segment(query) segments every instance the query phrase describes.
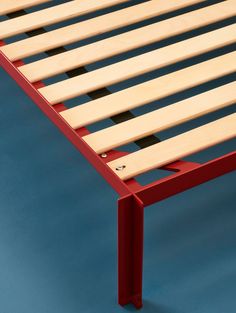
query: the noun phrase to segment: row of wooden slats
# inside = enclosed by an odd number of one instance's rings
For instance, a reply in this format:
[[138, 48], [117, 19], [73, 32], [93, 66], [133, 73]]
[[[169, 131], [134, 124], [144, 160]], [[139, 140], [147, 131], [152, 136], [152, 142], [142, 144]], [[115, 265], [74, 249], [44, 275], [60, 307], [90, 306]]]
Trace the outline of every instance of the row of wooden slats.
[[236, 68], [236, 52], [233, 52], [183, 69], [134, 86], [93, 101], [72, 108], [61, 113], [61, 114], [72, 127], [75, 128], [81, 127], [115, 115], [125, 111], [133, 109], [176, 93], [209, 81], [235, 72]]
[[[61, 73], [88, 64], [180, 34], [233, 17], [236, 12], [236, 0], [228, 0], [145, 26], [80, 47], [64, 53], [36, 61], [19, 67], [20, 72], [32, 83]], [[90, 72], [85, 74], [40, 88], [39, 92], [52, 105], [131, 78], [222, 47], [236, 42], [236, 25], [234, 24], [193, 37]], [[60, 113], [67, 123], [75, 129], [101, 120], [201, 84], [236, 72], [236, 52], [232, 52], [151, 80], [104, 97], [67, 110]], [[209, 113], [234, 104], [236, 96], [236, 83], [232, 82], [168, 106], [143, 115], [117, 125], [100, 130], [84, 137], [84, 141], [98, 154], [102, 153]], [[151, 0], [48, 32], [44, 34], [5, 45], [0, 50], [12, 61], [31, 56], [39, 53], [145, 20], [201, 2], [196, 0], [178, 1]], [[181, 158], [236, 136], [236, 114], [232, 114], [210, 123], [108, 163], [111, 168], [121, 179], [125, 180], [155, 168], [160, 167]], [[101, 9], [129, 1], [125, 0], [88, 0], [84, 2], [75, 0], [0, 23], [0, 38], [5, 38], [44, 26], [53, 24]], [[0, 7], [0, 14], [5, 14], [45, 2], [47, 0], [21, 0], [17, 2], [6, 0]]]
[[98, 35], [142, 21], [176, 9], [187, 6], [190, 3], [197, 3], [203, 0], [168, 1], [160, 0], [154, 0], [146, 2], [130, 7], [100, 16], [57, 29], [41, 35], [15, 42], [0, 49], [8, 56], [11, 61], [13, 61], [27, 57], [61, 46], [67, 45], [77, 41], [83, 40], [90, 37]]
[[122, 123], [109, 127], [88, 135], [84, 137], [84, 140], [99, 154], [129, 143], [149, 135], [156, 133], [198, 117], [234, 104], [236, 97], [236, 82], [230, 83], [184, 100], [140, 116]]
[[[223, 142], [234, 138], [236, 134], [236, 113], [234, 113], [222, 118], [171, 138], [159, 143], [121, 158], [120, 158], [108, 163], [108, 165], [123, 181], [150, 170], [161, 167], [177, 160], [198, 152]], [[118, 169], [122, 168], [122, 170]]]
[[87, 93], [103, 87], [112, 85], [121, 81], [132, 78], [174, 63], [224, 46], [235, 42], [236, 26], [235, 25], [219, 30], [169, 46], [120, 62], [111, 65], [88, 73], [41, 88], [40, 91], [45, 98], [52, 104], [67, 100]]
[[113, 37], [71, 50], [67, 52], [31, 63], [21, 67], [20, 69], [25, 76], [32, 82], [50, 77], [59, 74], [77, 67], [91, 63], [146, 45], [186, 32], [217, 22], [226, 18], [229, 18], [235, 15], [235, 5], [233, 6], [231, 0], [230, 3], [221, 3], [175, 17], [121, 34]]
[[[22, 16], [18, 17], [14, 19], [5, 21], [0, 24], [0, 38], [1, 40], [18, 34], [33, 30], [37, 28], [43, 27], [76, 17], [118, 4], [130, 1], [130, 0], [88, 0], [84, 1], [78, 0], [74, 0], [55, 6], [38, 11]], [[22, 1], [14, 1], [14, 3], [19, 3]], [[36, 1], [39, 2], [47, 2], [46, 1]], [[7, 2], [2, 0], [2, 3]]]

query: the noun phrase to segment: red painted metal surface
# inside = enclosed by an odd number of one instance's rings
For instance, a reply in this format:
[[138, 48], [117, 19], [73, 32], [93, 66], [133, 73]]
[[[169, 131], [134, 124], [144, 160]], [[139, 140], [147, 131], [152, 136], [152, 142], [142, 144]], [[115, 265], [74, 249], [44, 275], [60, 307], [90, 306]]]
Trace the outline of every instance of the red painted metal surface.
[[[114, 150], [107, 153], [107, 157], [103, 158], [95, 153], [86, 143], [82, 137], [90, 132], [85, 128], [74, 130], [58, 113], [66, 109], [65, 104], [58, 104], [52, 107], [48, 101], [36, 90], [44, 84], [41, 82], [31, 84], [20, 72], [17, 67], [23, 64], [22, 60], [12, 64], [5, 55], [0, 52], [0, 64], [46, 115], [85, 157], [116, 191], [121, 197], [118, 203], [118, 271], [119, 292], [118, 300], [121, 305], [132, 303], [139, 309], [142, 305], [142, 271], [143, 249], [143, 212], [144, 207], [188, 189], [236, 169], [236, 152], [233, 152], [208, 162], [201, 164], [183, 161], [178, 161], [163, 167], [163, 169], [174, 172], [167, 177], [156, 181], [143, 187], [134, 179], [123, 182], [106, 164], [106, 163], [125, 154], [126, 153]], [[0, 42], [0, 45], [4, 45], [4, 42]]]
[[194, 168], [191, 164], [190, 166], [183, 164], [183, 169], [176, 173], [144, 187], [137, 191], [136, 195], [142, 200], [145, 206], [147, 206], [167, 198], [181, 192], [203, 183], [220, 176], [230, 172], [236, 170], [236, 150], [223, 156], [202, 164], [195, 165]]
[[136, 195], [130, 195], [122, 198], [118, 201], [118, 274], [118, 298], [119, 304], [124, 305], [129, 303], [133, 303], [137, 309], [142, 307], [142, 279], [143, 257], [144, 210], [144, 205]]

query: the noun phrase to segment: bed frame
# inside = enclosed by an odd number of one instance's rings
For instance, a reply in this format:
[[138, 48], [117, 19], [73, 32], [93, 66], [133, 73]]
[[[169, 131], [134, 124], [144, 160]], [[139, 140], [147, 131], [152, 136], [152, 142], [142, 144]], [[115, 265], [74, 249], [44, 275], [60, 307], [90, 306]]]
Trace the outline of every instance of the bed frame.
[[[186, 0], [152, 0], [148, 1], [108, 0], [84, 0], [68, 1], [59, 5], [49, 0], [1, 0], [0, 5], [0, 15], [7, 16], [0, 23], [0, 64], [26, 93], [119, 194], [118, 207], [118, 300], [121, 305], [132, 303], [139, 309], [142, 305], [142, 279], [144, 216], [145, 207], [234, 170], [236, 166], [236, 151], [232, 149], [232, 152], [204, 163], [199, 163], [182, 160], [183, 158], [233, 138], [236, 134], [236, 113], [231, 114], [163, 141], [153, 135], [159, 132], [234, 104], [236, 97], [236, 81], [230, 82], [175, 103], [135, 117], [131, 110], [177, 93], [234, 73], [236, 69], [236, 51], [230, 52], [124, 89], [112, 94], [106, 87], [217, 49], [235, 44], [236, 28], [233, 18], [236, 12], [236, 0], [220, 1]], [[200, 28], [204, 29], [201, 34], [138, 55], [88, 72], [84, 66]], [[135, 177], [155, 169], [160, 169], [171, 172], [168, 176], [144, 185], [138, 182]], [[111, 117], [115, 125], [90, 133], [87, 126], [103, 120]], [[83, 15], [83, 20], [78, 21], [47, 31], [43, 27], [70, 20]], [[131, 153], [116, 149], [134, 141], [141, 149]], [[68, 78], [49, 85], [44, 80], [66, 72]], [[93, 42], [68, 50], [65, 46], [93, 37]], [[76, 97], [87, 94], [92, 100], [76, 106]], [[74, 98], [75, 107], [67, 108], [63, 102]], [[26, 33], [29, 38], [16, 40], [14, 36]], [[26, 58], [39, 55], [36, 61], [31, 62]], [[135, 24], [127, 32], [121, 28]], [[204, 27], [213, 25], [212, 31], [205, 31]], [[110, 35], [102, 39], [96, 36], [106, 33]], [[120, 29], [120, 34], [108, 33]], [[160, 16], [158, 21], [150, 20]], [[32, 7], [30, 13], [24, 11]], [[42, 57], [41, 53], [46, 53], [47, 57]]]

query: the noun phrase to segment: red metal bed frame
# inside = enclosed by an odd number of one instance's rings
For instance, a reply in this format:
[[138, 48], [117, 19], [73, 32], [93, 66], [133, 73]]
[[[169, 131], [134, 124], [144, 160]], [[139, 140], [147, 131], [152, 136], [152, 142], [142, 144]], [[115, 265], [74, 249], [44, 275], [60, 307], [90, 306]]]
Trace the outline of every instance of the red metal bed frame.
[[[134, 178], [127, 181], [123, 181], [105, 164], [108, 162], [128, 153], [113, 150], [109, 152], [105, 158], [96, 154], [83, 139], [83, 136], [90, 132], [84, 127], [75, 131], [58, 113], [68, 108], [63, 104], [58, 104], [52, 107], [47, 101], [37, 90], [44, 85], [40, 82], [32, 84], [19, 72], [18, 67], [24, 63], [20, 61], [13, 63], [8, 60], [8, 58], [0, 51], [0, 64], [5, 70], [17, 83], [36, 104], [96, 169], [116, 191], [120, 197], [118, 201], [118, 298], [119, 304], [124, 305], [132, 302], [136, 308], [142, 307], [142, 283], [144, 220], [144, 207], [148, 206], [176, 194], [222, 175], [232, 171], [236, 169], [236, 151], [227, 154], [202, 164], [180, 160], [162, 168], [162, 169], [175, 172], [173, 174], [144, 186], [140, 185]], [[0, 45], [4, 45], [3, 40]]]
[[[59, 113], [67, 109], [63, 103], [53, 106], [38, 92], [38, 88], [44, 86], [42, 82], [30, 83], [21, 73], [18, 69], [19, 66], [23, 65], [23, 61], [18, 61], [13, 63], [0, 51], [0, 64], [5, 70], [17, 83], [45, 114], [97, 170], [114, 189], [118, 193], [120, 197], [118, 201], [118, 300], [121, 305], [132, 303], [138, 308], [142, 307], [142, 285], [143, 251], [144, 221], [144, 207], [148, 206], [162, 200], [188, 189], [227, 173], [236, 169], [236, 151], [227, 154], [202, 164], [180, 160], [162, 168], [164, 170], [174, 172], [167, 177], [162, 178], [144, 186], [141, 185], [134, 179], [123, 181], [105, 164], [128, 153], [113, 150], [104, 155], [98, 155], [82, 138], [90, 132], [85, 127], [75, 130], [63, 119]], [[2, 40], [0, 46], [5, 44]]]

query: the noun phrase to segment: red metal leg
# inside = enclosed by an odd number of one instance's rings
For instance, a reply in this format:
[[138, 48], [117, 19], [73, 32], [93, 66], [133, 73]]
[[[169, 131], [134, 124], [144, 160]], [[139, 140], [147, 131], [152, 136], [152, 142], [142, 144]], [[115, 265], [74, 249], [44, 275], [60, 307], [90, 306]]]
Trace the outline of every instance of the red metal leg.
[[142, 308], [142, 278], [143, 256], [143, 234], [144, 212], [144, 206], [140, 199], [134, 195], [128, 195], [118, 200], [118, 301], [121, 306], [131, 303], [137, 308]]

